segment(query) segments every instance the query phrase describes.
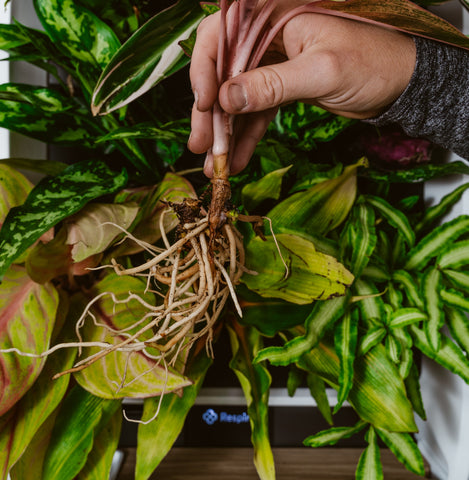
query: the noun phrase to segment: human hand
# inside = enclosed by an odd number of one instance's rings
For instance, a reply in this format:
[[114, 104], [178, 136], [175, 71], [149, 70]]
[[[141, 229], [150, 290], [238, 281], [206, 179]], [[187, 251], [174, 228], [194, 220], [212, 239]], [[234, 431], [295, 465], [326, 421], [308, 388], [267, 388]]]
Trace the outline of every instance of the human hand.
[[[328, 15], [304, 13], [289, 20], [272, 44], [264, 58], [265, 65], [241, 74], [226, 82], [218, 89], [216, 79], [216, 58], [219, 18], [217, 13], [204, 20], [199, 28], [191, 64], [190, 74], [195, 100], [192, 116], [192, 130], [188, 146], [194, 153], [203, 153], [210, 149], [213, 140], [211, 108], [218, 97], [221, 106], [226, 112], [237, 115], [230, 154], [230, 169], [232, 174], [239, 172], [246, 166], [255, 148], [280, 105], [297, 100], [317, 105], [334, 113], [352, 118], [363, 119], [374, 117], [384, 111], [405, 89], [414, 71], [416, 52], [412, 37], [386, 28]], [[273, 15], [278, 17], [293, 6], [291, 1], [276, 0], [278, 4]], [[212, 159], [208, 154], [204, 170], [210, 178], [212, 174]]]

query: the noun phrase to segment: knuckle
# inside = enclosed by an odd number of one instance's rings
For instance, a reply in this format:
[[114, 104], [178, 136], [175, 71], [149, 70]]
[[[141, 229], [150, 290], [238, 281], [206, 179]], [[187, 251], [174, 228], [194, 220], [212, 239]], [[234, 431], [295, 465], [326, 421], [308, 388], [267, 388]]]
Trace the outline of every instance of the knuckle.
[[281, 77], [275, 69], [268, 67], [264, 67], [258, 71], [256, 94], [259, 99], [267, 106], [276, 106], [284, 102], [284, 93], [285, 92], [284, 83]]

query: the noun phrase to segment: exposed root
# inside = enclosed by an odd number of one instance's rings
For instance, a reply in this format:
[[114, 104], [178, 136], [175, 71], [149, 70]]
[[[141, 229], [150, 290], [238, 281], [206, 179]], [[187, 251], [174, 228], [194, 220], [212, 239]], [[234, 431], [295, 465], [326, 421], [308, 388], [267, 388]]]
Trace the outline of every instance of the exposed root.
[[[114, 259], [111, 266], [118, 276], [140, 276], [146, 279], [147, 290], [158, 294], [163, 298], [160, 304], [152, 305], [135, 293], [130, 293], [124, 298], [118, 298], [111, 292], [102, 293], [90, 301], [82, 315], [76, 323], [79, 350], [85, 343], [80, 332], [89, 317], [98, 326], [106, 329], [120, 341], [113, 344], [102, 344], [99, 352], [81, 360], [70, 369], [57, 374], [55, 378], [81, 370], [112, 352], [125, 351], [128, 355], [139, 352], [152, 359], [156, 358], [174, 365], [181, 351], [190, 347], [204, 335], [210, 343], [211, 332], [227, 301], [231, 297], [238, 314], [242, 313], [234, 288], [244, 272], [244, 250], [240, 235], [232, 224], [226, 221], [218, 227], [215, 236], [211, 233], [208, 217], [198, 218], [193, 213], [201, 210], [189, 205], [190, 214], [178, 212], [178, 216], [187, 222], [179, 226], [178, 239], [172, 244], [162, 230], [162, 238], [165, 250], [145, 248], [153, 257], [143, 264], [126, 269]], [[109, 296], [115, 305], [124, 304], [137, 300], [146, 313], [134, 323], [121, 331], [99, 322], [93, 311], [94, 306], [105, 296]], [[155, 351], [160, 353], [155, 358]]]

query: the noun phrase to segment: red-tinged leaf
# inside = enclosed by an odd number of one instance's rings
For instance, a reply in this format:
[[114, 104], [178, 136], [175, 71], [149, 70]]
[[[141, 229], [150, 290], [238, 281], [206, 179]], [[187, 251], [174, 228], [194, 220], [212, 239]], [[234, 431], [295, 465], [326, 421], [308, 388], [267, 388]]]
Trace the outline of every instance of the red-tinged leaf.
[[[129, 353], [118, 351], [113, 351], [76, 374], [75, 378], [82, 387], [94, 395], [109, 399], [128, 397], [136, 397], [140, 398], [156, 396], [164, 392], [170, 392], [191, 384], [190, 380], [179, 374], [164, 362], [151, 358], [142, 351]], [[127, 277], [110, 274], [97, 284], [92, 293], [100, 297], [90, 309], [94, 318], [88, 316], [83, 319], [84, 325], [80, 332], [84, 341], [117, 344], [134, 334], [146, 324], [152, 321], [151, 317], [144, 318], [150, 311], [134, 298], [129, 298], [129, 292], [140, 297], [148, 304], [156, 304], [155, 294], [146, 292], [146, 283], [134, 277]], [[82, 359], [101, 351], [102, 347], [92, 347], [83, 349]], [[153, 335], [150, 329], [138, 336], [139, 341], [149, 340]], [[83, 310], [83, 306], [76, 305], [72, 308], [80, 314]], [[158, 356], [159, 352], [148, 347], [153, 355]], [[113, 297], [121, 303], [115, 303]], [[125, 332], [117, 333], [125, 329]]]
[[[0, 350], [15, 348], [22, 352], [33, 354], [40, 354], [48, 349], [55, 321], [58, 304], [58, 294], [52, 284], [40, 285], [34, 282], [28, 277], [24, 268], [13, 266], [6, 274], [0, 288]], [[21, 355], [13, 352], [0, 354], [0, 416], [10, 409], [30, 388], [42, 370], [45, 360]]]
[[421, 7], [407, 0], [359, 0], [333, 1], [326, 0], [314, 2], [305, 7], [310, 12], [328, 14], [363, 21], [370, 23], [391, 26], [397, 30], [469, 49], [469, 39], [451, 24]]

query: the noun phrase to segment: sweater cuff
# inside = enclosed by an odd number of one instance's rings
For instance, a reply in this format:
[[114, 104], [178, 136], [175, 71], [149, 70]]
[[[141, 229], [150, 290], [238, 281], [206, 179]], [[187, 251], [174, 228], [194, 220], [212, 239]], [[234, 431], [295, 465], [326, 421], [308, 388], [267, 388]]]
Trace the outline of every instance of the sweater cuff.
[[469, 158], [469, 52], [462, 49], [419, 37], [414, 37], [417, 51], [416, 65], [410, 81], [405, 90], [395, 102], [380, 116], [365, 120], [366, 122], [379, 126], [391, 124], [399, 124], [407, 134], [413, 137], [419, 137], [426, 138], [441, 146], [452, 150], [465, 158]]

